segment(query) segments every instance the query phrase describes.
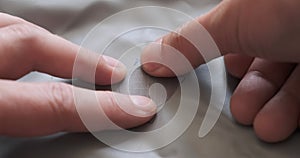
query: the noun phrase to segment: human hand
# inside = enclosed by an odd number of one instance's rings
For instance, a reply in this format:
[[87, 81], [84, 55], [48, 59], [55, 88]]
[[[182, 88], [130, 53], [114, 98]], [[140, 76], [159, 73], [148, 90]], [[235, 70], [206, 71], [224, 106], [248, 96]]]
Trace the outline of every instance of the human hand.
[[[22, 19], [5, 14], [0, 13], [0, 79], [0, 135], [15, 136], [41, 136], [63, 131], [72, 132], [83, 132], [87, 130], [82, 122], [78, 113], [77, 114], [73, 93], [73, 89], [79, 89], [63, 83], [24, 83], [13, 81], [32, 71], [38, 71], [64, 78], [71, 78], [73, 68], [77, 53], [80, 47], [65, 40], [45, 30]], [[140, 96], [129, 96], [106, 91], [97, 91], [83, 90], [85, 95], [96, 95], [99, 102], [97, 106], [101, 106], [108, 118], [121, 127], [128, 128], [142, 124], [148, 121], [155, 112], [156, 107], [150, 99]], [[122, 80], [126, 73], [126, 69], [124, 65], [115, 59], [105, 56], [101, 56], [100, 61], [96, 61], [97, 65], [96, 71], [95, 82], [98, 84], [104, 85], [118, 82]], [[76, 77], [80, 78], [86, 81], [92, 81], [92, 78], [84, 74], [91, 66], [92, 62], [87, 58], [80, 58], [78, 62], [82, 75]], [[100, 120], [98, 130], [104, 130], [109, 129], [107, 122]], [[87, 50], [83, 50], [94, 59], [98, 59], [94, 53]], [[94, 105], [87, 105], [84, 108], [89, 111]], [[136, 111], [143, 111], [138, 115], [130, 115]], [[127, 114], [119, 106], [123, 108], [130, 109]]]
[[[230, 103], [232, 113], [235, 119], [240, 123], [246, 125], [253, 125], [256, 133], [260, 139], [269, 142], [278, 142], [286, 139], [299, 127], [300, 121], [300, 97], [298, 96], [300, 92], [300, 87], [298, 83], [300, 80], [300, 44], [300, 22], [299, 18], [300, 14], [300, 2], [296, 0], [286, 1], [232, 0], [223, 0], [218, 6], [208, 13], [195, 19], [204, 26], [214, 39], [224, 57], [226, 67], [229, 73], [242, 79], [232, 96]], [[175, 48], [185, 56], [194, 68], [204, 63], [204, 59], [192, 44], [180, 34], [183, 32], [191, 32], [196, 26], [188, 23], [182, 27], [178, 33], [174, 32], [165, 36], [160, 40], [161, 44], [160, 49], [152, 49], [157, 46], [157, 42], [146, 47], [142, 55], [143, 70], [154, 76], [165, 77], [175, 76], [169, 68], [151, 61], [167, 61], [177, 61], [182, 59], [172, 59], [164, 49], [170, 46]], [[181, 69], [181, 74], [191, 70]]]

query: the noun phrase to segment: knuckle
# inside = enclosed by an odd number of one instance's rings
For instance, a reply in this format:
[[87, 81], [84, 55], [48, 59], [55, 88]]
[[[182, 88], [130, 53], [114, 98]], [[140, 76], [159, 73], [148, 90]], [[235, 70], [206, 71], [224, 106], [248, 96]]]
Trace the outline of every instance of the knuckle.
[[277, 80], [274, 79], [268, 74], [259, 70], [251, 70], [251, 71], [247, 73], [250, 75], [252, 75], [256, 77], [264, 80], [271, 84], [275, 89], [279, 89], [282, 85], [282, 83], [277, 81]]
[[8, 35], [14, 38], [19, 43], [26, 45], [30, 44], [34, 44], [35, 42], [39, 40], [39, 32], [36, 28], [29, 24], [25, 23], [20, 23], [18, 24], [12, 25], [8, 27], [8, 32], [7, 30]]
[[112, 92], [108, 91], [104, 91], [105, 100], [107, 104], [103, 104], [102, 107], [106, 115], [108, 115], [109, 118], [113, 120], [113, 115], [109, 115], [112, 114], [113, 114], [117, 111], [120, 111], [119, 105], [115, 95]]
[[116, 102], [116, 97], [113, 93], [109, 91], [106, 91], [104, 92], [107, 98], [108, 104], [109, 105], [114, 107], [118, 107], [117, 100]]
[[22, 23], [13, 24], [8, 26], [3, 29], [3, 33], [1, 34], [0, 35], [0, 39], [2, 42], [0, 45], [0, 51], [3, 52], [9, 52], [10, 56], [17, 57], [19, 58], [17, 59], [23, 59], [23, 61], [25, 61], [32, 67], [35, 62], [37, 53], [36, 49], [37, 50], [41, 42], [44, 41], [43, 37], [43, 33], [38, 27], [26, 22], [22, 22]]
[[51, 107], [53, 111], [58, 114], [58, 117], [66, 116], [70, 111], [74, 111], [75, 109], [73, 105], [74, 105], [73, 95], [71, 86], [63, 83], [48, 83], [46, 87], [49, 92], [49, 103], [50, 109]]

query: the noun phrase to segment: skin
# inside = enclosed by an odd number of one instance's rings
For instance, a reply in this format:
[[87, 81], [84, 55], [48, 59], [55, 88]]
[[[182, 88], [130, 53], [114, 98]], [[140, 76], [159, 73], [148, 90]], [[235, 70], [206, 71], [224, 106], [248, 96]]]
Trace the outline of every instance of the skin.
[[[274, 0], [261, 1], [257, 0], [224, 0], [218, 6], [208, 13], [196, 19], [200, 23], [205, 27], [214, 39], [224, 57], [227, 70], [233, 75], [242, 79], [231, 99], [231, 110], [233, 115], [239, 123], [246, 125], [252, 125], [259, 138], [268, 142], [277, 142], [285, 140], [299, 127], [300, 101], [299, 97], [300, 87], [297, 83], [300, 79], [299, 54], [300, 48], [298, 43], [300, 42], [299, 1], [295, 0], [286, 1]], [[32, 71], [38, 71], [65, 78], [71, 78], [75, 59], [79, 47], [41, 28], [23, 20], [6, 14], [0, 13], [0, 20], [0, 99], [0, 134], [11, 136], [40, 136], [62, 131], [76, 132], [87, 131], [76, 111], [72, 91], [74, 87], [61, 83], [22, 83], [13, 81]], [[155, 112], [155, 106], [149, 99], [142, 97], [137, 97], [138, 103], [133, 103], [129, 96], [103, 91], [96, 92], [85, 90], [86, 95], [97, 94], [101, 106], [109, 118], [122, 127], [129, 128], [147, 122]], [[109, 84], [121, 81], [125, 74], [125, 67], [113, 58], [103, 57], [97, 66], [95, 79], [97, 84]], [[172, 33], [162, 37], [162, 44], [172, 46], [178, 50], [196, 67], [203, 63], [203, 59], [189, 42], [177, 33]], [[143, 66], [145, 71], [154, 76], [167, 77], [174, 75], [169, 69], [158, 64], [148, 63]], [[142, 56], [142, 62], [146, 62], [150, 58], [162, 56], [169, 58], [160, 51], [152, 51], [146, 48]], [[138, 117], [124, 112], [118, 105], [122, 101], [124, 108], [146, 111], [145, 117]], [[80, 65], [83, 71], [89, 67], [89, 60], [83, 58]], [[111, 128], [104, 121], [99, 123], [98, 131]], [[82, 71], [78, 77], [86, 81], [92, 81]], [[192, 30], [192, 25], [186, 24], [179, 30], [186, 31]], [[87, 105], [85, 110], [91, 110], [92, 105]], [[84, 50], [92, 56], [93, 52]], [[181, 69], [183, 73], [190, 71]], [[136, 105], [134, 109], [129, 105]]]
[[[235, 119], [240, 123], [244, 125], [252, 125], [258, 137], [267, 142], [279, 142], [286, 139], [299, 127], [300, 121], [299, 117], [300, 113], [300, 87], [299, 83], [300, 79], [300, 44], [300, 1], [296, 0], [283, 1], [279, 0], [223, 0], [219, 5], [206, 14], [201, 16], [196, 19], [199, 23], [203, 25], [212, 36], [224, 57], [226, 68], [230, 74], [241, 79], [231, 98], [230, 104], [232, 113]], [[174, 32], [162, 37], [161, 43], [157, 42], [149, 45], [143, 52], [141, 60], [145, 63], [143, 67], [145, 71], [154, 76], [163, 77], [169, 77], [174, 75], [170, 69], [154, 62], [150, 63], [147, 61], [156, 61], [159, 57], [163, 57], [163, 61], [172, 61], [181, 59], [172, 59], [164, 49], [169, 46], [174, 47], [188, 59], [195, 68], [205, 62], [195, 48], [184, 37], [180, 35], [183, 32], [192, 32], [194, 26], [188, 23], [180, 28], [178, 33]], [[181, 70], [181, 73], [185, 73], [191, 70]], [[161, 49], [157, 49], [157, 44], [161, 44]]]
[[[95, 113], [101, 118], [105, 115], [118, 125], [124, 128], [130, 128], [147, 122], [155, 113], [156, 107], [152, 101], [146, 97], [136, 96], [129, 96], [106, 91], [96, 91], [86, 90], [62, 83], [24, 83], [13, 81], [32, 71], [44, 72], [58, 77], [67, 78], [72, 78], [72, 72], [77, 53], [80, 47], [20, 18], [1, 13], [0, 14], [0, 81], [0, 135], [25, 137], [34, 136], [41, 136], [63, 131], [72, 132], [83, 132], [87, 131], [76, 110], [73, 93], [74, 89], [80, 90], [82, 95], [90, 96], [95, 94], [100, 104], [88, 103], [80, 109], [87, 111], [95, 111], [93, 107], [101, 107], [105, 113]], [[93, 81], [86, 72], [93, 62], [88, 59], [93, 59], [97, 65], [96, 69], [95, 82], [101, 85], [105, 85], [118, 82], [122, 80], [126, 73], [126, 69], [124, 65], [113, 58], [102, 56], [97, 60], [95, 53], [84, 49], [86, 55], [92, 58], [81, 58], [78, 60], [79, 66], [78, 78], [87, 81]], [[95, 129], [96, 131], [111, 129], [112, 127], [104, 120], [99, 120]], [[123, 109], [129, 109], [126, 113]], [[137, 115], [141, 110], [142, 112]]]

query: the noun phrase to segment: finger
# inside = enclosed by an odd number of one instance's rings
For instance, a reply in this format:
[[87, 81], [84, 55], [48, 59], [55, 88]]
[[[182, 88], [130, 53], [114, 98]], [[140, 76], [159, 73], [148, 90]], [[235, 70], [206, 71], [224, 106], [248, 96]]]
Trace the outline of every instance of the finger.
[[[0, 134], [10, 136], [41, 136], [63, 131], [74, 132], [82, 132], [87, 130], [80, 118], [79, 112], [88, 112], [89, 119], [96, 119], [96, 126], [94, 129], [99, 131], [113, 128], [105, 118], [104, 114], [116, 124], [124, 128], [130, 128], [147, 122], [152, 116], [155, 113], [156, 107], [150, 99], [139, 96], [130, 96], [108, 92], [101, 91], [97, 92], [76, 88], [84, 98], [82, 99], [90, 98], [84, 101], [84, 105], [77, 105], [79, 99], [74, 97], [73, 94], [74, 90], [72, 86], [60, 83], [45, 83], [41, 84], [21, 83], [1, 80], [0, 93]], [[98, 97], [97, 101], [93, 102], [91, 100], [96, 96]], [[131, 109], [130, 113], [125, 112], [123, 109]], [[103, 111], [105, 113], [98, 113], [99, 109]]]
[[0, 28], [3, 27], [5, 27], [13, 24], [25, 22], [26, 21], [22, 19], [5, 13], [1, 13], [0, 11], [0, 20], [1, 18], [0, 24]]
[[239, 54], [228, 54], [224, 56], [224, 60], [226, 68], [229, 73], [235, 77], [240, 78], [240, 79], [245, 75], [248, 70], [254, 59], [255, 58]]
[[256, 132], [259, 137], [263, 140], [269, 142], [276, 142], [284, 140], [290, 136], [298, 127], [298, 121], [300, 113], [300, 108], [299, 104], [300, 102], [299, 98], [300, 88], [299, 84], [300, 78], [300, 68], [298, 65], [280, 90], [276, 95], [272, 97], [260, 111], [255, 119], [254, 126]]
[[[104, 85], [115, 83], [121, 81], [125, 77], [126, 73], [126, 69], [125, 65], [120, 62], [112, 57], [104, 56], [95, 53], [83, 48], [81, 48], [74, 44], [65, 40], [58, 36], [52, 35], [50, 35], [43, 37], [47, 39], [36, 44], [37, 48], [35, 48], [34, 52], [38, 52], [40, 53], [34, 67], [37, 71], [45, 72], [64, 78], [77, 77], [90, 82], [94, 80], [99, 84]], [[78, 53], [79, 49], [81, 51]], [[50, 53], [49, 48], [51, 51]]]
[[[66, 78], [77, 77], [90, 82], [94, 81], [98, 84], [102, 84], [103, 85], [118, 82], [123, 79], [126, 73], [126, 69], [124, 65], [111, 57], [105, 57], [82, 48], [62, 38], [52, 34], [36, 26], [32, 26], [32, 24], [24, 23], [12, 25], [0, 29], [0, 61], [2, 64], [0, 70], [0, 78], [11, 79], [16, 79], [31, 71], [36, 71], [45, 72], [59, 77]], [[76, 66], [76, 72], [74, 77], [73, 70]]]
[[275, 95], [289, 75], [293, 68], [293, 65], [289, 64], [281, 63], [276, 63], [261, 59], [256, 58], [250, 67], [249, 71], [241, 81], [232, 96], [230, 104], [232, 114], [237, 121], [242, 124], [247, 125], [251, 125], [260, 109]]
[[[214, 9], [208, 13], [196, 19], [196, 21], [192, 21], [182, 26], [177, 32], [173, 32], [163, 37], [159, 40], [147, 46], [142, 53], [141, 60], [143, 64], [143, 69], [148, 73], [154, 76], [164, 77], [175, 76], [171, 69], [167, 67], [162, 63], [152, 62], [153, 61], [175, 61], [180, 63], [182, 59], [176, 58], [176, 56], [173, 56], [168, 47], [174, 48], [180, 52], [191, 64], [194, 68], [218, 56], [214, 55], [210, 46], [215, 42], [211, 42], [209, 37], [203, 33], [203, 28], [198, 24], [202, 24], [204, 27], [210, 34], [219, 48], [222, 55], [229, 53], [235, 52], [239, 52], [239, 47], [237, 28], [238, 19], [237, 18], [237, 5], [232, 5], [235, 3], [229, 3], [229, 1], [224, 1]], [[179, 73], [184, 73], [191, 70], [183, 70]], [[160, 45], [160, 48], [157, 48], [157, 45]]]

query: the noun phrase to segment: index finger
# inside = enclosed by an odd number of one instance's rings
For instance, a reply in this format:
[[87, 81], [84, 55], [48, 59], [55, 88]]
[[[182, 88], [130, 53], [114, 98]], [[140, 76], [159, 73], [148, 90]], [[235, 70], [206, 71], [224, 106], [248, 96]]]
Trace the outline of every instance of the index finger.
[[[193, 20], [187, 23], [177, 30], [166, 35], [159, 40], [147, 46], [144, 50], [141, 58], [144, 70], [151, 75], [161, 77], [170, 77], [175, 75], [170, 68], [163, 65], [168, 62], [176, 62], [179, 67], [184, 66], [182, 60], [177, 53], [178, 52], [186, 58], [194, 69], [195, 68], [202, 64], [227, 53], [232, 53], [234, 47], [237, 47], [237, 39], [231, 37], [236, 37], [236, 23], [235, 16], [232, 16], [233, 12], [228, 9], [226, 1], [223, 1], [221, 4], [208, 13]], [[175, 67], [175, 70], [179, 69], [176, 74], [183, 74], [192, 70], [188, 69]], [[151, 61], [158, 61], [156, 63]], [[170, 65], [169, 63], [165, 65]]]

